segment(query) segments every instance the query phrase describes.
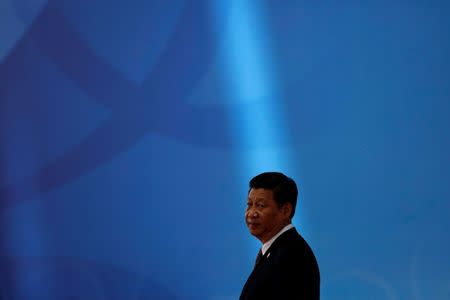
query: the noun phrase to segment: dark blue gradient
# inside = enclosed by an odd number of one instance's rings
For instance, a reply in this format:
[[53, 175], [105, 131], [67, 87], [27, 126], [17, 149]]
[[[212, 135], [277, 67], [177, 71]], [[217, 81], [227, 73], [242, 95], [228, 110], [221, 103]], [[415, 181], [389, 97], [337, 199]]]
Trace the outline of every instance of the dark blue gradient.
[[255, 169], [287, 169], [300, 186], [299, 206], [293, 223], [312, 246], [321, 268], [322, 299], [387, 299], [442, 300], [450, 298], [450, 214], [450, 143], [448, 137], [450, 126], [450, 6], [448, 1], [386, 1], [313, 3], [304, 1], [144, 1], [4, 0], [0, 2], [0, 299], [116, 299], [237, 300], [259, 246], [246, 230], [243, 220], [247, 183]]

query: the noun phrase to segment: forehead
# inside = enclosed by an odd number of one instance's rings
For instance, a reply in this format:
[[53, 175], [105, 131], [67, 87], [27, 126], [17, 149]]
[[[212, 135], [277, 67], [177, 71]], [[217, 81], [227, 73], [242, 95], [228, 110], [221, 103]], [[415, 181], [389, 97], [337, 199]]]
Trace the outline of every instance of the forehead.
[[248, 196], [248, 200], [254, 200], [252, 201], [261, 200], [266, 200], [268, 201], [273, 200], [273, 191], [261, 188], [255, 189], [252, 188], [249, 192]]

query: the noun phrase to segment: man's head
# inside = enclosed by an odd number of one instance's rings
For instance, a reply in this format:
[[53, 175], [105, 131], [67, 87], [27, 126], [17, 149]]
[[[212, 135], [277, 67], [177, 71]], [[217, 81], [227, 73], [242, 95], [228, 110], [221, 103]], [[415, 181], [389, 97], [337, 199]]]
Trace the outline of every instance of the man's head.
[[289, 224], [294, 215], [297, 201], [298, 192], [296, 184], [292, 179], [281, 173], [277, 172], [266, 172], [256, 176], [250, 180], [245, 219], [251, 234], [264, 243], [271, 239], [275, 235], [285, 226]]

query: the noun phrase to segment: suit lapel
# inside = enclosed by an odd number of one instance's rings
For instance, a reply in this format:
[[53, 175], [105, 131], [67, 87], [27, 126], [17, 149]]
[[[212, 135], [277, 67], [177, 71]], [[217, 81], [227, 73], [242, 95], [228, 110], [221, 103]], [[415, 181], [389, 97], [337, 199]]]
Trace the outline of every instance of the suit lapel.
[[258, 264], [253, 270], [247, 280], [242, 290], [240, 299], [246, 299], [249, 287], [251, 287], [254, 283], [254, 281], [263, 270], [262, 270], [266, 264], [270, 262], [271, 257], [277, 250], [277, 248], [281, 247], [293, 237], [297, 234], [296, 228], [291, 228], [279, 236], [273, 243], [262, 257], [260, 262]]

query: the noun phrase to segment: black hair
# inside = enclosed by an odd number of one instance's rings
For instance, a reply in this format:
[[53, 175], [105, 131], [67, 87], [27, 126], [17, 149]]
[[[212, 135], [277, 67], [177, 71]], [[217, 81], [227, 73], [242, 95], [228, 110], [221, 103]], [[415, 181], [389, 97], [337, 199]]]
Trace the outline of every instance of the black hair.
[[272, 191], [274, 200], [280, 207], [286, 203], [291, 203], [292, 207], [292, 210], [290, 218], [294, 217], [297, 202], [298, 192], [297, 185], [293, 179], [279, 172], [264, 172], [252, 178], [249, 183], [249, 192], [252, 188], [254, 189], [258, 189], [260, 188]]

